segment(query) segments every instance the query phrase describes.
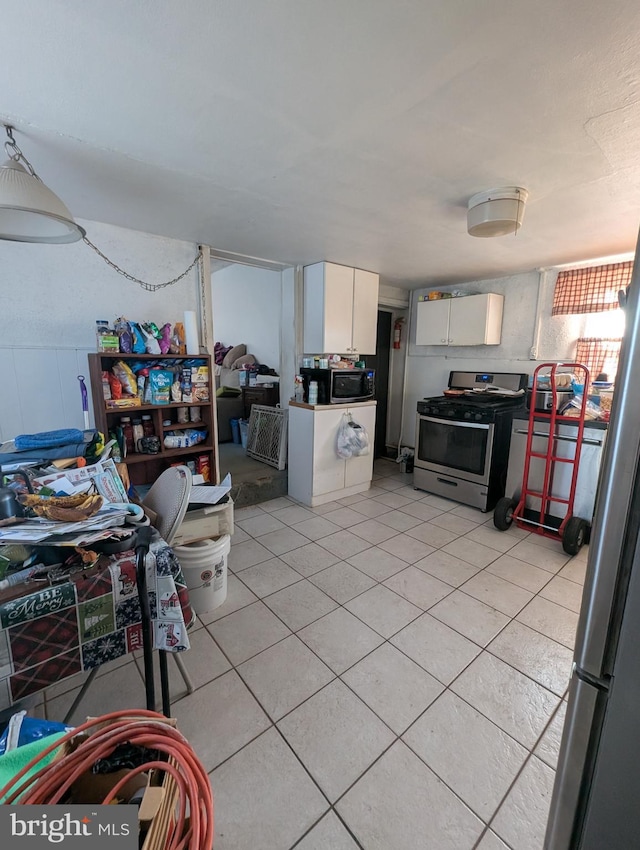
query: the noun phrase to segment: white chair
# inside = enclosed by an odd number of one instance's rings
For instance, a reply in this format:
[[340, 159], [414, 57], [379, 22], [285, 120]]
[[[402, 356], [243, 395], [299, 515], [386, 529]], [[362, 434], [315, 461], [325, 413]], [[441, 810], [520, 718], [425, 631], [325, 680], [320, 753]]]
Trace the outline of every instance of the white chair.
[[157, 515], [155, 526], [161, 536], [170, 546], [187, 511], [192, 484], [192, 474], [188, 467], [182, 465], [166, 469], [153, 484], [142, 503], [143, 508], [148, 508]]
[[[184, 518], [189, 502], [189, 497], [192, 485], [192, 473], [188, 467], [182, 465], [166, 469], [153, 484], [142, 503], [143, 508], [148, 508], [156, 514], [155, 526], [161, 537], [170, 545], [176, 534]], [[189, 694], [193, 693], [193, 685], [180, 654], [172, 653], [179, 671], [187, 688]]]

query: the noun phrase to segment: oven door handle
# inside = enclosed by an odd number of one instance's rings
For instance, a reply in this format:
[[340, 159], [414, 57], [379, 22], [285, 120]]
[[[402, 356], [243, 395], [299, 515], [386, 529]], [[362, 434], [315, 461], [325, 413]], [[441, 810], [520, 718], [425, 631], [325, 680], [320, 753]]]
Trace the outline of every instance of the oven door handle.
[[492, 426], [490, 424], [486, 424], [462, 421], [454, 419], [441, 419], [421, 414], [419, 414], [419, 418], [424, 421], [434, 422], [434, 423], [460, 427], [470, 428], [489, 431]]
[[[578, 439], [575, 437], [555, 434], [552, 438], [555, 440], [576, 443]], [[592, 439], [584, 438], [583, 437], [582, 444], [587, 445], [602, 446], [602, 441]], [[532, 434], [533, 437], [539, 437], [549, 439], [549, 434], [542, 432], [538, 432], [534, 431]], [[522, 429], [516, 429], [514, 433], [527, 436], [529, 431]]]

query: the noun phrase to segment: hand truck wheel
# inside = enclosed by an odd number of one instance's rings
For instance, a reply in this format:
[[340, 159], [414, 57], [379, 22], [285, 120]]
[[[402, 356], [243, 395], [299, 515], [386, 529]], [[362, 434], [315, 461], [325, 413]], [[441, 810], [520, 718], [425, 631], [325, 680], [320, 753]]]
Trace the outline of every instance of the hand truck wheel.
[[501, 531], [506, 531], [511, 527], [513, 520], [513, 512], [518, 503], [515, 499], [507, 497], [502, 497], [497, 503], [494, 510], [493, 519], [494, 526]]
[[562, 545], [565, 552], [570, 555], [576, 555], [580, 550], [585, 542], [588, 526], [587, 520], [577, 517], [571, 517], [565, 526], [562, 538]]

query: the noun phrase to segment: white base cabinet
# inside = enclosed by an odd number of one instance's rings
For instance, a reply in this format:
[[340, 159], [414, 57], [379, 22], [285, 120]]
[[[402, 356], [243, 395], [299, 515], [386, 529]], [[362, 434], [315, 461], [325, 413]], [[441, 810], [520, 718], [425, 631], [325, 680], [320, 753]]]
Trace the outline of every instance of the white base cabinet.
[[[376, 406], [375, 401], [351, 405], [313, 406], [290, 403], [289, 408], [288, 441], [288, 488], [289, 496], [302, 504], [315, 506], [369, 489], [372, 480]], [[336, 452], [338, 430], [345, 412], [351, 413], [354, 419], [367, 430], [370, 442], [370, 451], [368, 455], [346, 459], [339, 458]]]
[[486, 345], [500, 345], [504, 296], [493, 293], [486, 293], [455, 298], [430, 301], [418, 301], [417, 306], [416, 333], [416, 345], [453, 346]]
[[377, 320], [379, 276], [375, 273], [331, 263], [321, 262], [304, 268], [304, 332], [303, 347], [306, 354], [330, 354], [363, 355], [376, 353]]

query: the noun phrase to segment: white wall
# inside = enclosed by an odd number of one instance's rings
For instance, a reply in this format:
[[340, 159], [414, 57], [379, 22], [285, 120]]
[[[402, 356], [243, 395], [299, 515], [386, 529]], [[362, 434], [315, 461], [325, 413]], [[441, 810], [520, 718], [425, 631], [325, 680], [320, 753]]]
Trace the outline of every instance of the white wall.
[[215, 341], [223, 342], [226, 346], [246, 343], [247, 352], [254, 355], [258, 361], [278, 371], [280, 367], [280, 329], [282, 302], [281, 291], [281, 273], [239, 264], [233, 264], [212, 274], [212, 292]]
[[[180, 321], [184, 310], [199, 310], [198, 275], [195, 269], [179, 284], [151, 293], [120, 276], [82, 242], [65, 245], [37, 245], [0, 241], [0, 296], [3, 303], [0, 342], [0, 372], [3, 388], [0, 404], [0, 440], [10, 439], [18, 434], [68, 427], [84, 427], [77, 374], [84, 374], [88, 379], [87, 352], [95, 350], [95, 320], [104, 318], [110, 321], [122, 315], [135, 320], [152, 320], [159, 324]], [[88, 237], [108, 256], [132, 274], [151, 283], [162, 283], [182, 272], [194, 258], [198, 247], [194, 244], [89, 221], [83, 221]]]
[[[494, 346], [419, 346], [415, 345], [416, 331], [416, 306], [419, 295], [427, 293], [432, 288], [414, 291], [410, 323], [403, 433], [402, 445], [415, 446], [416, 402], [424, 397], [440, 395], [447, 384], [450, 370], [472, 371], [476, 370], [532, 373], [539, 362], [564, 360], [574, 357], [576, 339], [581, 335], [586, 317], [564, 316], [551, 317], [551, 310], [556, 272], [541, 273], [533, 272], [496, 279], [438, 288], [445, 291], [462, 289], [470, 294], [488, 292], [505, 295], [501, 345]], [[538, 333], [537, 312], [539, 308], [541, 319]]]

